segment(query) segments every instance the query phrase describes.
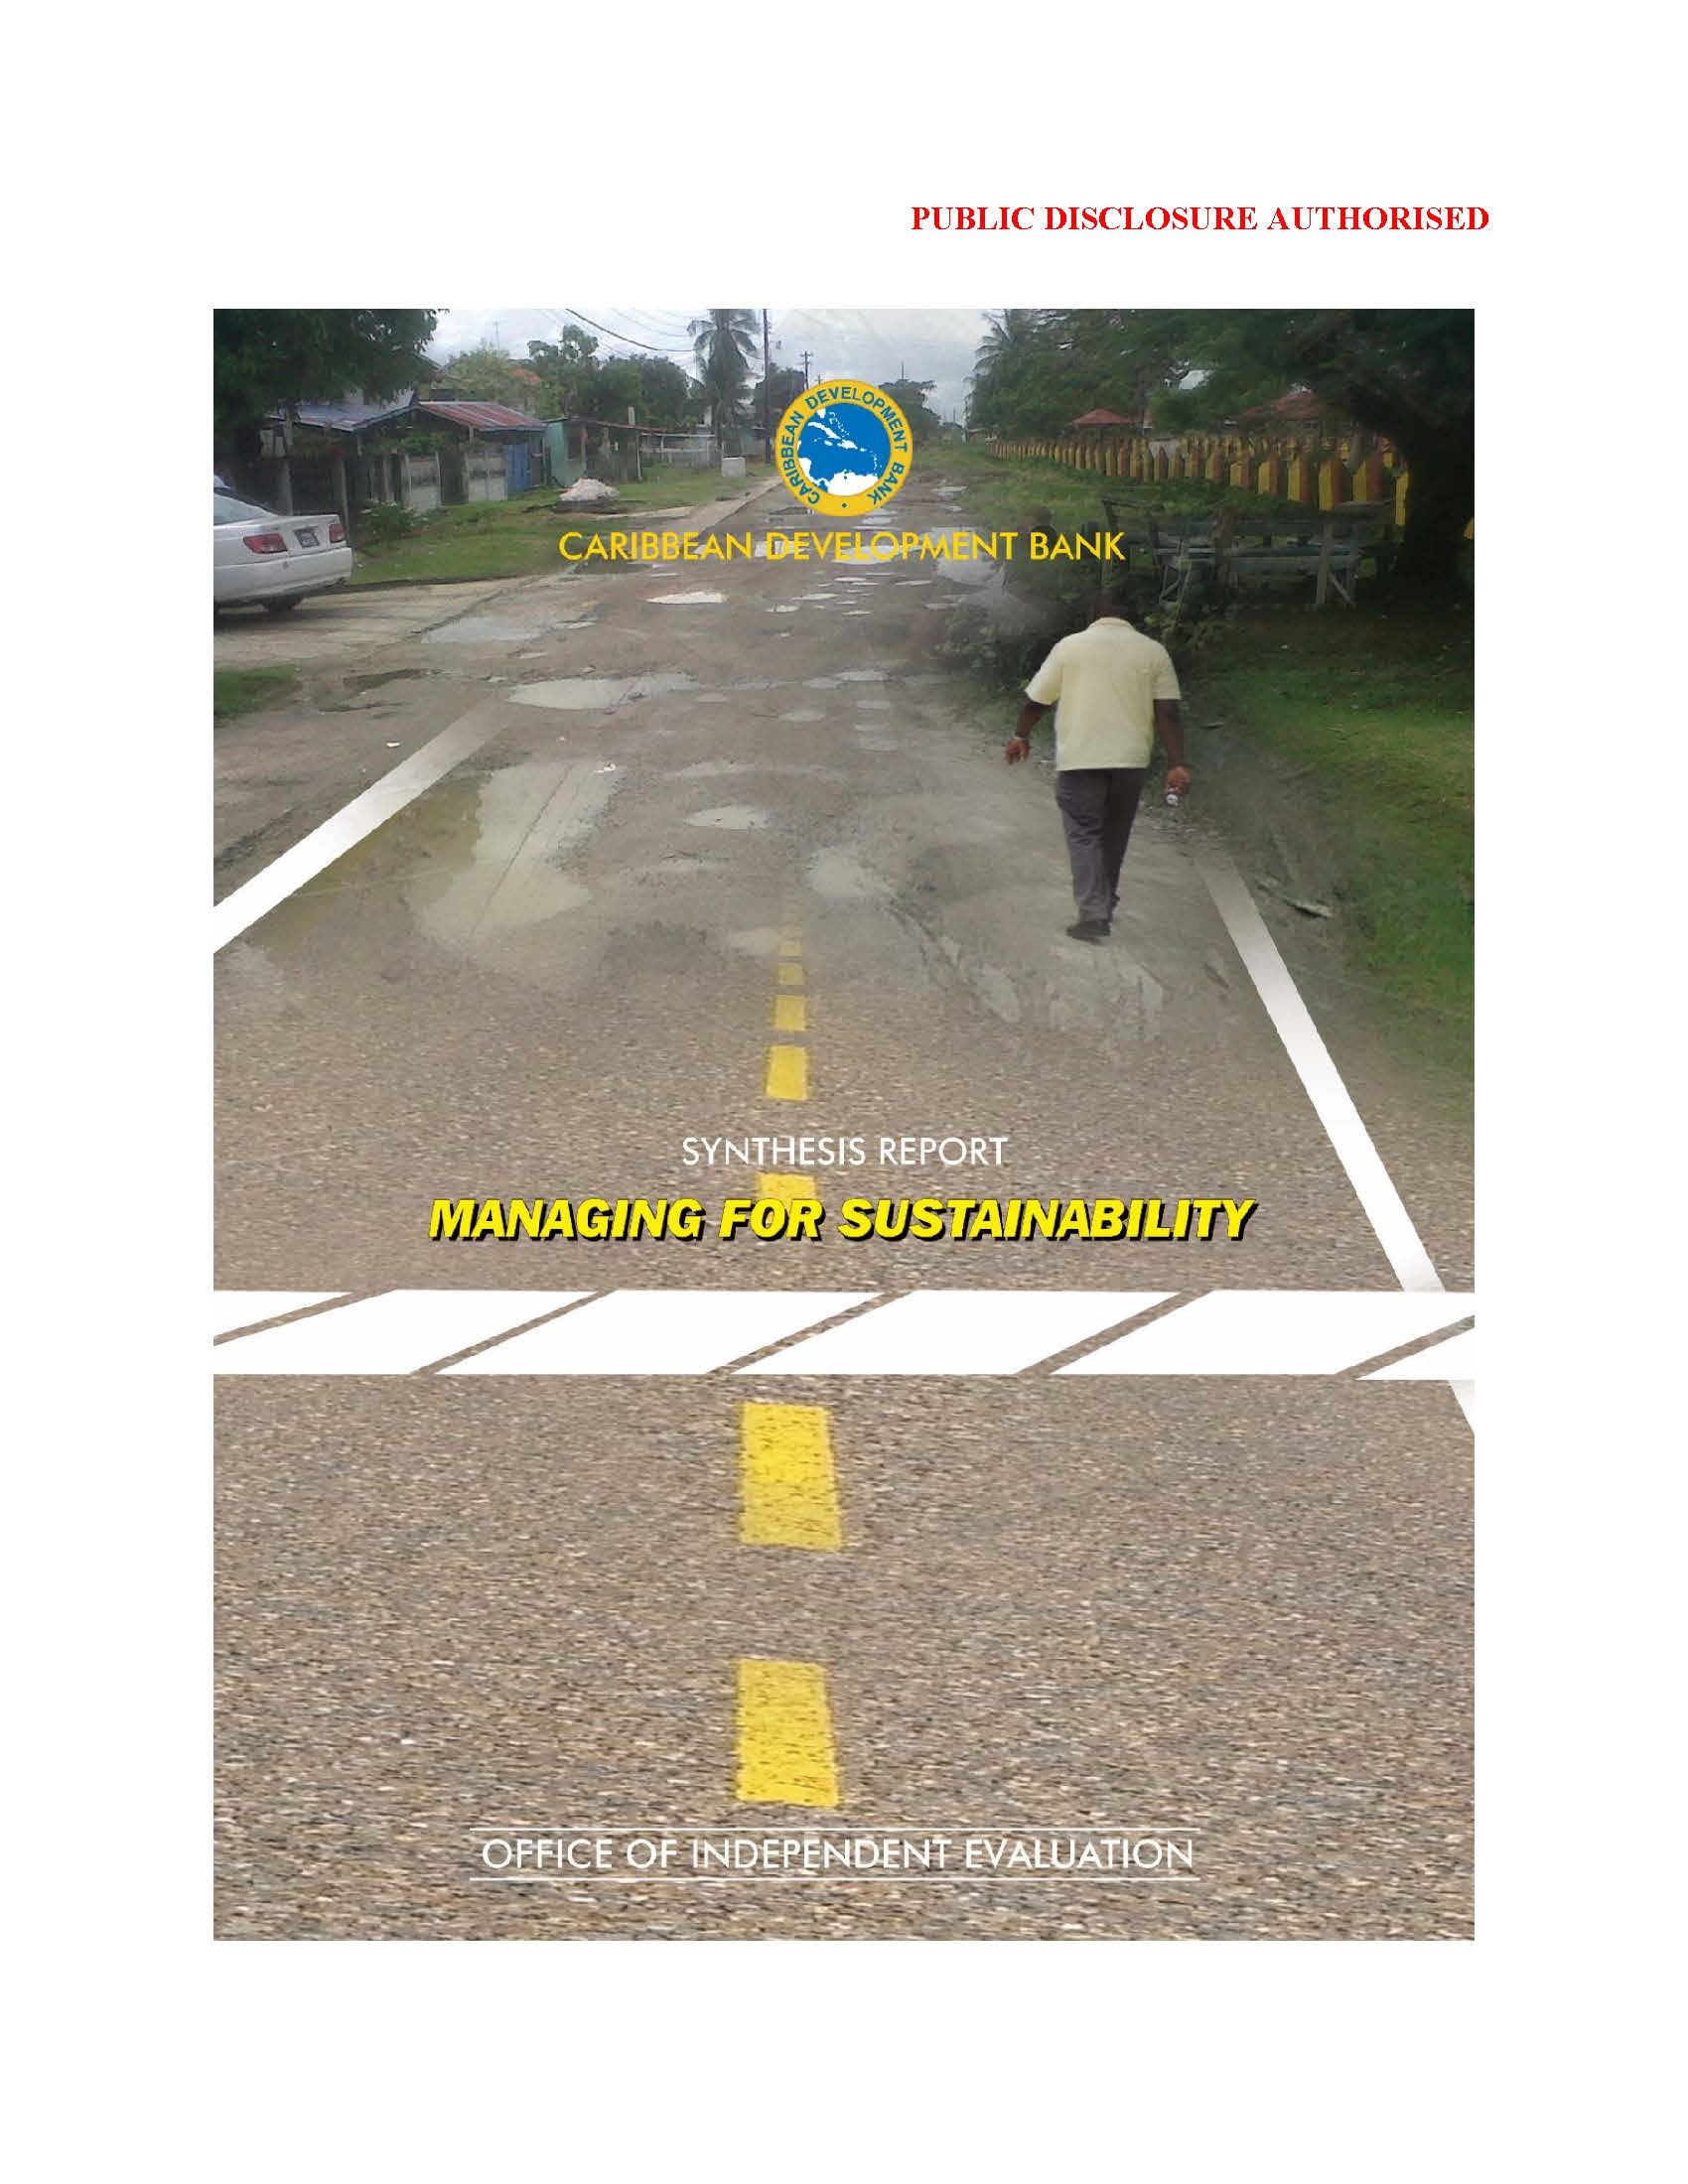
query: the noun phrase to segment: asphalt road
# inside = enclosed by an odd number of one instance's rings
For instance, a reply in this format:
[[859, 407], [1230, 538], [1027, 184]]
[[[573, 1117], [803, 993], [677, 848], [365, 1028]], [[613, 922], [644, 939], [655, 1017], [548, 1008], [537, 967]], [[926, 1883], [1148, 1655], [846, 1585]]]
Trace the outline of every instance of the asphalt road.
[[[547, 1378], [486, 1373], [220, 1378], [217, 1385], [217, 1932], [228, 1937], [864, 1936], [1457, 1937], [1470, 1932], [1471, 1433], [1446, 1387], [1330, 1378]], [[933, 566], [853, 571], [759, 563], [553, 577], [438, 604], [443, 620], [349, 632], [307, 711], [230, 723], [217, 742], [217, 892], [225, 896], [455, 720], [486, 732], [470, 757], [221, 950], [217, 962], [217, 1288], [355, 1293], [396, 1289], [1391, 1289], [1392, 1273], [1190, 859], [1200, 812], [1144, 810], [1109, 947], [1076, 944], [1049, 771], [1002, 766], [1003, 720], [979, 720], [934, 646], [966, 585]], [[801, 1130], [826, 1136], [966, 1133], [1007, 1139], [1002, 1167], [852, 1168], [856, 1194], [1253, 1196], [1260, 1206], [1239, 1245], [997, 1243], [430, 1243], [435, 1197], [723, 1195], [755, 1178], [687, 1166], [681, 1141]], [[496, 1879], [476, 1855], [485, 1831], [752, 1827], [1168, 1830], [1196, 1841], [1196, 1870], [1147, 1878], [887, 1875], [652, 1881]], [[1470, 1193], [1463, 1129], [1359, 1018], [1320, 1022], [1443, 1279], [1470, 1283]], [[743, 1537], [745, 1405], [824, 1415], [838, 1545], [749, 1545]], [[809, 1804], [746, 1796], [744, 1661], [810, 1663], [824, 1672], [833, 1782]], [[782, 1042], [806, 1055], [806, 1098], [768, 1097], [768, 1052]], [[893, 506], [900, 527], [947, 524], [953, 504], [914, 480]], [[743, 532], [796, 516], [777, 491], [732, 521]], [[796, 996], [801, 1028], [775, 1033], [775, 1001]]]

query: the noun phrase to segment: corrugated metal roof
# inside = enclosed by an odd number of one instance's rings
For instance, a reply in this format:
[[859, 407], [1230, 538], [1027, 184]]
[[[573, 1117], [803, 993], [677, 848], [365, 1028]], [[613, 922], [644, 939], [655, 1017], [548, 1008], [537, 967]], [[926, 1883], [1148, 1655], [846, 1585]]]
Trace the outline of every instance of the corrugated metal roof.
[[543, 432], [543, 422], [500, 403], [441, 400], [420, 402], [419, 408], [475, 431], [510, 431]]
[[331, 402], [327, 403], [300, 403], [294, 406], [298, 422], [318, 429], [355, 433], [406, 413], [412, 405], [413, 390], [406, 390], [383, 403]]

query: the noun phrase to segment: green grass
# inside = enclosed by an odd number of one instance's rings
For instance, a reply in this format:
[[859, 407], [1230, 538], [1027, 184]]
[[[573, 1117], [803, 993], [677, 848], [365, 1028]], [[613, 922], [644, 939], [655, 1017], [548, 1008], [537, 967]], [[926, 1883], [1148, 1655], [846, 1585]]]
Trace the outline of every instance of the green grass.
[[[1239, 615], [1191, 668], [1189, 716], [1219, 716], [1241, 745], [1268, 753], [1281, 780], [1305, 804], [1330, 858], [1327, 880], [1366, 973], [1406, 1006], [1438, 1021], [1425, 1026], [1427, 1042], [1448, 1053], [1468, 1046], [1473, 1003], [1474, 795], [1473, 669], [1470, 616], [1442, 611], [1311, 611], [1289, 607]], [[1187, 737], [1199, 763], [1200, 730]]]
[[217, 668], [213, 670], [213, 717], [220, 721], [286, 704], [296, 693], [301, 676], [296, 668], [284, 666], [266, 666], [249, 668]]
[[[1263, 822], [1252, 804], [1272, 805], [1335, 908], [1355, 981], [1380, 991], [1419, 1052], [1462, 1068], [1469, 1061], [1473, 998], [1474, 751], [1472, 617], [1468, 609], [1404, 607], [1362, 579], [1360, 608], [1312, 610], [1310, 583], [1278, 597], [1250, 592], [1232, 614], [1195, 624], [1172, 639], [1186, 693], [1186, 723], [1223, 720], [1225, 765], [1206, 770], [1204, 801], [1247, 846]], [[966, 515], [981, 528], [1015, 526], [1035, 506], [1049, 507], [1058, 528], [1101, 522], [1100, 491], [1155, 508], [1246, 498], [1195, 481], [1137, 487], [1045, 463], [998, 461], [977, 447], [936, 451], [926, 467], [966, 485]], [[999, 685], [1022, 665], [975, 631], [972, 665]], [[1192, 764], [1202, 768], [1204, 733], [1186, 728]]]
[[1163, 517], [1234, 504], [1252, 514], [1307, 514], [1294, 503], [1195, 479], [1140, 481], [1077, 471], [1050, 461], [995, 459], [979, 444], [921, 450], [915, 473], [923, 483], [937, 478], [966, 485], [968, 510], [982, 528], [1016, 528], [1033, 509], [1047, 508], [1055, 518], [1056, 528], [1095, 527], [1103, 521], [1102, 497], [1105, 493], [1131, 513]]
[[[626, 521], [567, 519], [555, 512], [556, 487], [547, 487], [503, 501], [451, 505], [428, 514], [414, 534], [379, 547], [358, 544], [352, 586], [514, 578], [545, 573], [562, 566], [558, 552], [559, 535], [571, 520], [590, 531], [627, 528]], [[641, 482], [618, 488], [628, 519], [661, 507], [694, 506], [735, 495], [767, 476], [766, 466], [752, 464], [745, 481], [724, 479], [717, 469], [654, 468]]]

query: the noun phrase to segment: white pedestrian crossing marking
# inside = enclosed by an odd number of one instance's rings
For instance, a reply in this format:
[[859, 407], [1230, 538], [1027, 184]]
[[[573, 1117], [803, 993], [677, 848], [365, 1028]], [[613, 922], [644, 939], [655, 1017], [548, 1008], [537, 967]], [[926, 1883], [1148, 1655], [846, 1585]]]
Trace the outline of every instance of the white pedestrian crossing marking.
[[[479, 1354], [443, 1368], [449, 1374], [694, 1376], [733, 1367], [748, 1376], [998, 1375], [1028, 1372], [1161, 1304], [1178, 1292], [922, 1290], [875, 1301], [875, 1293], [788, 1291], [541, 1291], [394, 1290], [231, 1336], [213, 1348], [214, 1371], [243, 1374], [403, 1374], [420, 1372], [473, 1348]], [[1052, 1371], [1058, 1376], [1329, 1376], [1346, 1373], [1473, 1316], [1470, 1293], [1237, 1290], [1201, 1293]], [[1463, 1389], [1475, 1376], [1475, 1342], [1468, 1333], [1365, 1377], [1390, 1381], [1439, 1380]], [[219, 1330], [323, 1302], [342, 1293], [228, 1292], [216, 1300]], [[835, 1328], [803, 1331], [864, 1304], [869, 1306]], [[755, 1363], [742, 1362], [774, 1344], [782, 1345]]]

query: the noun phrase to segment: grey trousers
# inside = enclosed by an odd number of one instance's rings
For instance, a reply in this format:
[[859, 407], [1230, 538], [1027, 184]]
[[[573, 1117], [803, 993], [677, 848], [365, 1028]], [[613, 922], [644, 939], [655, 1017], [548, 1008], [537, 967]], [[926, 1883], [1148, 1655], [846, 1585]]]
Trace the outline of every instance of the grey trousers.
[[1080, 919], [1109, 921], [1118, 899], [1119, 879], [1139, 801], [1146, 768], [1115, 768], [1057, 770], [1055, 788], [1067, 843], [1075, 901]]

